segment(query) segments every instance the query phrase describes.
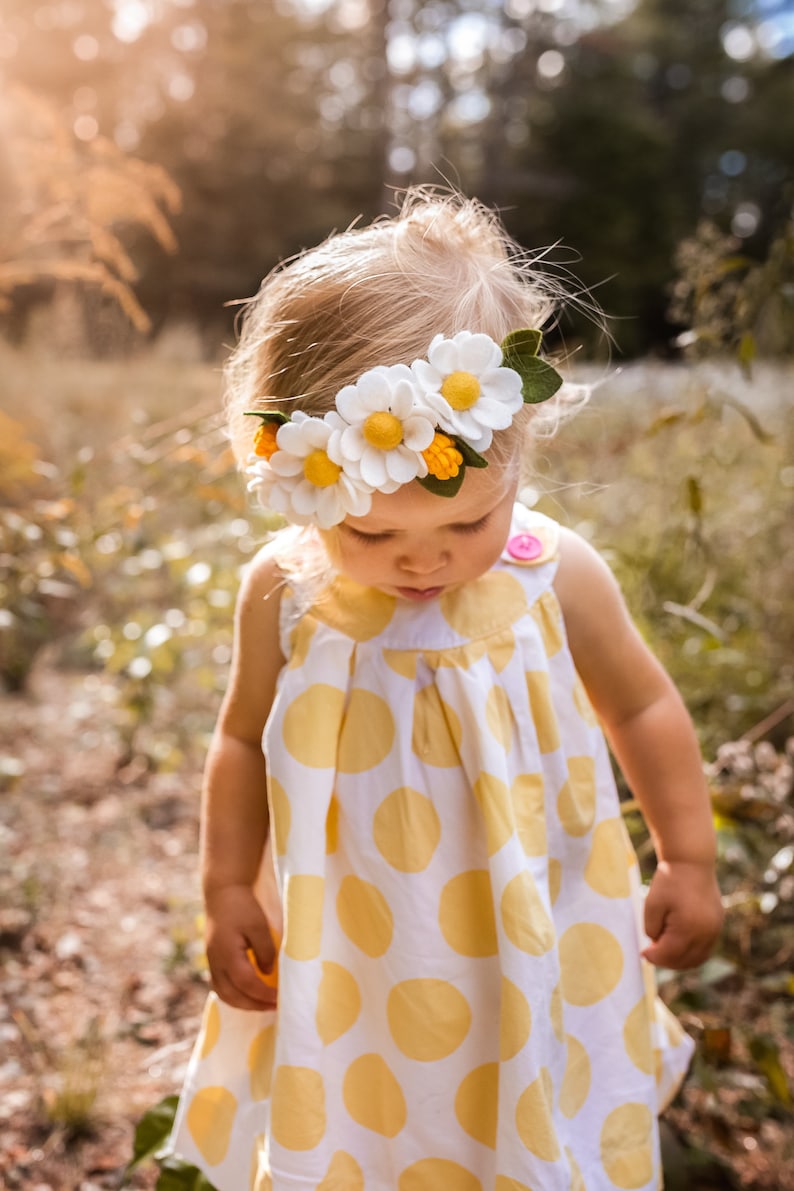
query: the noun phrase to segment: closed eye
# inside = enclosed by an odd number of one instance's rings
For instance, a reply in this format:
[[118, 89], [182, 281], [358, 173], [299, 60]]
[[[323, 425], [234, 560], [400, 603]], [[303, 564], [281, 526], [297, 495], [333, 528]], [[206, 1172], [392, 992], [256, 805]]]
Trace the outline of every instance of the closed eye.
[[461, 523], [457, 524], [453, 527], [456, 532], [466, 534], [473, 534], [485, 528], [491, 518], [491, 513], [489, 513], [476, 521], [468, 523]]
[[390, 532], [376, 533], [364, 533], [347, 525], [343, 527], [347, 533], [353, 537], [356, 541], [366, 545], [374, 545], [392, 539], [394, 535]]

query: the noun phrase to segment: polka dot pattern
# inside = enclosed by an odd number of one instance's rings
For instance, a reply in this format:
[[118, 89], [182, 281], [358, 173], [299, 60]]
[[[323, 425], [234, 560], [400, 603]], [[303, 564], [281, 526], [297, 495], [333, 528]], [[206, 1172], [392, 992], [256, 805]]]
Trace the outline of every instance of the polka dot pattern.
[[637, 1068], [647, 1074], [655, 1074], [655, 1057], [652, 1045], [651, 1032], [651, 1023], [649, 1019], [649, 1006], [647, 998], [643, 996], [637, 1003], [627, 1016], [623, 1028], [623, 1040], [628, 1057]]
[[564, 1116], [572, 1119], [580, 1112], [586, 1101], [591, 1087], [591, 1064], [586, 1047], [573, 1034], [566, 1037], [567, 1047], [567, 1055], [565, 1071], [559, 1095], [559, 1107]]
[[250, 1079], [250, 1094], [253, 1101], [258, 1102], [268, 1098], [271, 1091], [273, 1063], [275, 1050], [276, 1034], [275, 1026], [271, 1024], [266, 1026], [258, 1032], [249, 1047], [247, 1055], [247, 1063]]
[[604, 820], [596, 826], [593, 832], [591, 850], [584, 872], [585, 879], [589, 886], [606, 898], [623, 898], [629, 896], [631, 888], [629, 873], [625, 860], [628, 850], [628, 844], [625, 827], [621, 819], [616, 817]]
[[319, 769], [332, 767], [336, 759], [338, 732], [344, 705], [344, 691], [325, 683], [316, 683], [298, 695], [286, 710], [283, 722], [283, 743], [288, 753], [296, 760], [307, 767]]
[[391, 945], [394, 921], [391, 909], [383, 894], [374, 884], [353, 876], [348, 876], [342, 880], [337, 898], [337, 915], [343, 930], [350, 940], [366, 955], [376, 958], [382, 956]]
[[297, 874], [290, 877], [286, 889], [286, 908], [284, 946], [284, 953], [292, 959], [305, 960], [316, 958], [320, 951], [324, 879], [318, 876]]
[[514, 716], [508, 695], [502, 687], [493, 686], [488, 694], [486, 702], [486, 720], [488, 727], [499, 744], [507, 751], [511, 747], [516, 726]]
[[491, 1149], [495, 1149], [496, 1145], [498, 1121], [498, 1101], [499, 1067], [498, 1063], [487, 1063], [470, 1072], [459, 1085], [455, 1098], [455, 1114], [460, 1125], [469, 1136]]
[[385, 1137], [395, 1138], [404, 1127], [407, 1117], [407, 1106], [404, 1094], [394, 1075], [382, 1057], [376, 1054], [365, 1054], [351, 1063], [344, 1077], [343, 1092], [344, 1105], [351, 1118], [362, 1127]]
[[318, 1034], [324, 1045], [329, 1045], [352, 1028], [359, 1016], [362, 1004], [361, 992], [354, 976], [343, 966], [332, 961], [324, 961], [322, 965], [322, 976], [318, 992], [316, 1015], [316, 1025]]
[[265, 733], [276, 889], [262, 890], [268, 916], [283, 929], [278, 1010], [248, 1014], [210, 997], [181, 1101], [175, 1147], [221, 1191], [272, 1191], [273, 1186], [310, 1185], [321, 1191], [365, 1191], [387, 1179], [399, 1191], [537, 1191], [544, 1185], [653, 1191], [660, 1178], [654, 1113], [674, 1092], [692, 1045], [655, 995], [652, 972], [637, 956], [640, 875], [623, 823], [604, 740], [569, 650], [552, 581], [557, 563], [557, 528], [539, 515], [517, 509], [512, 533], [540, 538], [544, 553], [524, 565], [504, 555], [486, 576], [418, 606], [340, 578], [305, 612], [298, 591], [284, 593], [282, 647], [288, 657]]
[[222, 1161], [228, 1151], [237, 1103], [236, 1097], [226, 1088], [218, 1086], [209, 1086], [198, 1091], [192, 1099], [186, 1113], [186, 1123], [191, 1136], [202, 1157], [209, 1167], [214, 1167]]
[[412, 745], [413, 752], [423, 763], [440, 768], [452, 768], [459, 766], [462, 731], [459, 717], [452, 707], [442, 699], [434, 684], [417, 691], [414, 702]]
[[311, 1068], [295, 1066], [281, 1066], [276, 1069], [273, 1084], [271, 1128], [274, 1140], [285, 1149], [301, 1152], [315, 1148], [324, 1136], [326, 1127], [326, 1113], [324, 1084], [319, 1073]]
[[474, 796], [480, 806], [485, 824], [487, 849], [489, 856], [500, 850], [511, 837], [514, 830], [510, 791], [502, 779], [487, 773], [481, 773], [475, 782], [473, 788]]
[[359, 1164], [351, 1154], [338, 1149], [332, 1156], [326, 1175], [317, 1187], [317, 1191], [365, 1191], [365, 1184], [363, 1172]]
[[546, 591], [529, 611], [538, 625], [546, 654], [550, 658], [557, 654], [563, 646], [562, 616], [556, 598], [550, 593]]
[[275, 851], [279, 856], [283, 856], [287, 851], [291, 821], [291, 807], [285, 789], [278, 780], [270, 775], [269, 780], [269, 792], [271, 808], [271, 820]]
[[302, 666], [307, 658], [312, 638], [317, 628], [317, 623], [312, 617], [306, 617], [295, 627], [291, 635], [289, 660], [288, 664], [290, 668], [297, 668]]
[[560, 1157], [560, 1148], [553, 1122], [553, 1084], [549, 1069], [543, 1068], [538, 1077], [524, 1091], [519, 1098], [516, 1110], [516, 1124], [519, 1136], [524, 1145], [532, 1154], [546, 1162], [554, 1162]]
[[199, 1057], [203, 1059], [210, 1054], [217, 1042], [220, 1035], [221, 1023], [217, 999], [211, 996], [206, 1002], [201, 1029], [197, 1045]]
[[480, 958], [495, 955], [498, 951], [495, 916], [491, 892], [490, 878], [487, 869], [463, 872], [450, 880], [441, 891], [439, 911], [439, 923], [443, 936], [454, 952], [467, 957]]
[[505, 1062], [515, 1057], [525, 1046], [530, 1036], [532, 1021], [531, 1008], [524, 993], [509, 979], [502, 977], [501, 986], [500, 1021], [500, 1061]]
[[430, 799], [420, 792], [409, 787], [401, 787], [389, 794], [380, 804], [375, 813], [373, 824], [373, 838], [380, 853], [393, 868], [405, 873], [423, 871], [430, 863], [440, 841], [441, 827], [439, 816]]
[[491, 571], [466, 586], [457, 588], [441, 596], [439, 602], [442, 614], [450, 626], [462, 637], [473, 638], [481, 637], [489, 631], [487, 609], [498, 610], [499, 623], [515, 624], [528, 610], [526, 593], [520, 580], [507, 571]]
[[313, 610], [314, 617], [358, 643], [370, 641], [385, 630], [393, 618], [397, 603], [396, 598], [372, 588], [366, 588], [343, 576], [339, 576], [335, 579], [329, 598], [322, 598]]
[[383, 761], [391, 750], [395, 734], [395, 725], [391, 710], [385, 700], [373, 693], [362, 689], [354, 688], [351, 692], [348, 705], [342, 722], [338, 749], [337, 766], [339, 773], [358, 774], [374, 768]]
[[653, 1157], [652, 1140], [653, 1118], [648, 1106], [643, 1103], [630, 1103], [621, 1105], [608, 1114], [602, 1129], [600, 1140], [601, 1157], [605, 1171], [614, 1184], [623, 1191], [633, 1191], [646, 1185], [653, 1176]]
[[526, 682], [531, 712], [537, 734], [538, 747], [541, 754], [547, 754], [556, 751], [560, 746], [559, 724], [550, 694], [549, 675], [547, 671], [526, 672]]
[[521, 773], [515, 779], [512, 785], [511, 794], [518, 838], [526, 855], [530, 857], [544, 856], [547, 848], [547, 832], [544, 809], [545, 785], [542, 773]]
[[553, 924], [544, 906], [533, 878], [529, 872], [522, 871], [508, 883], [502, 896], [501, 907], [502, 919], [506, 935], [517, 948], [531, 956], [543, 956], [555, 943], [555, 932]]
[[568, 779], [563, 786], [558, 797], [557, 807], [559, 818], [566, 832], [575, 837], [583, 836], [593, 824], [596, 804], [596, 793], [594, 763], [592, 757], [570, 757], [567, 762], [568, 770]]
[[338, 846], [339, 826], [339, 815], [340, 811], [338, 799], [332, 795], [328, 805], [328, 809], [326, 819], [326, 853], [329, 855], [335, 854]]
[[450, 982], [435, 979], [421, 978], [404, 981], [394, 986], [388, 996], [387, 1007], [388, 1024], [395, 1043], [407, 1057], [422, 1062], [435, 1062], [450, 1055], [461, 1045], [469, 1030], [472, 1018], [471, 1009], [463, 994]]
[[438, 1191], [442, 1188], [446, 1191], [483, 1191], [481, 1181], [468, 1170], [457, 1163], [448, 1159], [436, 1158], [427, 1158], [415, 1163], [403, 1171], [398, 1180], [398, 1191]]
[[579, 923], [568, 928], [560, 938], [559, 945], [562, 976], [562, 992], [564, 1000], [576, 1006], [590, 1006], [607, 997], [621, 979], [624, 963], [623, 951], [617, 938], [607, 929], [596, 923]]

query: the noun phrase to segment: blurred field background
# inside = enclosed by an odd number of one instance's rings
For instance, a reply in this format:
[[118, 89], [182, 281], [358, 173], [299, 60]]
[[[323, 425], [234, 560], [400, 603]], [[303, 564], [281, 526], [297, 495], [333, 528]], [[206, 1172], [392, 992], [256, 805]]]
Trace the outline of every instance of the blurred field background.
[[[553, 439], [537, 442], [528, 499], [592, 539], [614, 566], [641, 627], [682, 689], [700, 734], [713, 793], [728, 921], [719, 953], [697, 973], [663, 976], [663, 990], [699, 1043], [691, 1078], [668, 1118], [668, 1187], [793, 1189], [794, 921], [794, 358], [794, 6], [781, 0], [508, 0], [507, 4], [402, 0], [2, 0], [0, 24], [0, 958], [5, 998], [0, 1014], [0, 1181], [10, 1188], [93, 1191], [120, 1185], [140, 1116], [150, 1123], [142, 1151], [152, 1158], [167, 1117], [146, 1110], [177, 1088], [204, 995], [195, 858], [199, 774], [230, 659], [231, 611], [241, 568], [270, 527], [249, 505], [225, 442], [220, 411], [222, 361], [234, 335], [235, 306], [277, 261], [357, 219], [392, 209], [395, 190], [409, 182], [450, 183], [501, 208], [509, 229], [526, 248], [550, 245], [546, 268], [578, 277], [611, 317], [612, 342], [573, 310], [548, 339], [573, 377], [595, 383], [591, 403]], [[147, 1159], [129, 1175], [132, 1187], [201, 1188], [190, 1172]], [[647, 872], [653, 860], [627, 791], [626, 815]]]

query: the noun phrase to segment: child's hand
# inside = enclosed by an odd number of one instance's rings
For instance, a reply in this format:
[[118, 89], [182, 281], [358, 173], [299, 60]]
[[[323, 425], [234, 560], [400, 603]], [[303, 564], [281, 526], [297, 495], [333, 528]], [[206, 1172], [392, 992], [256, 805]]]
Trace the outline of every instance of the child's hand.
[[[276, 961], [276, 944], [265, 914], [249, 886], [233, 885], [214, 889], [206, 894], [206, 948], [213, 989], [223, 1001], [236, 1008], [252, 1010], [275, 1008], [277, 998], [275, 988], [266, 984], [257, 972], [270, 973]], [[256, 967], [249, 955], [249, 951], [253, 953]]]
[[723, 921], [723, 911], [713, 866], [709, 863], [677, 862], [661, 861], [651, 882], [645, 904], [645, 930], [652, 941], [643, 952], [644, 957], [654, 965], [677, 969], [695, 968], [706, 960], [717, 938]]

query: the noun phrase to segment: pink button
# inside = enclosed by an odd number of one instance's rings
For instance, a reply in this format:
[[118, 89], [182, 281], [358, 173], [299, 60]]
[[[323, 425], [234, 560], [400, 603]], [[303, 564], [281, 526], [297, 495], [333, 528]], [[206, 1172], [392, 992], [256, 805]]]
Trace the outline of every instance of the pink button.
[[513, 558], [519, 561], [531, 561], [540, 557], [543, 552], [543, 542], [535, 536], [527, 533], [521, 533], [510, 538], [507, 543], [507, 552]]

